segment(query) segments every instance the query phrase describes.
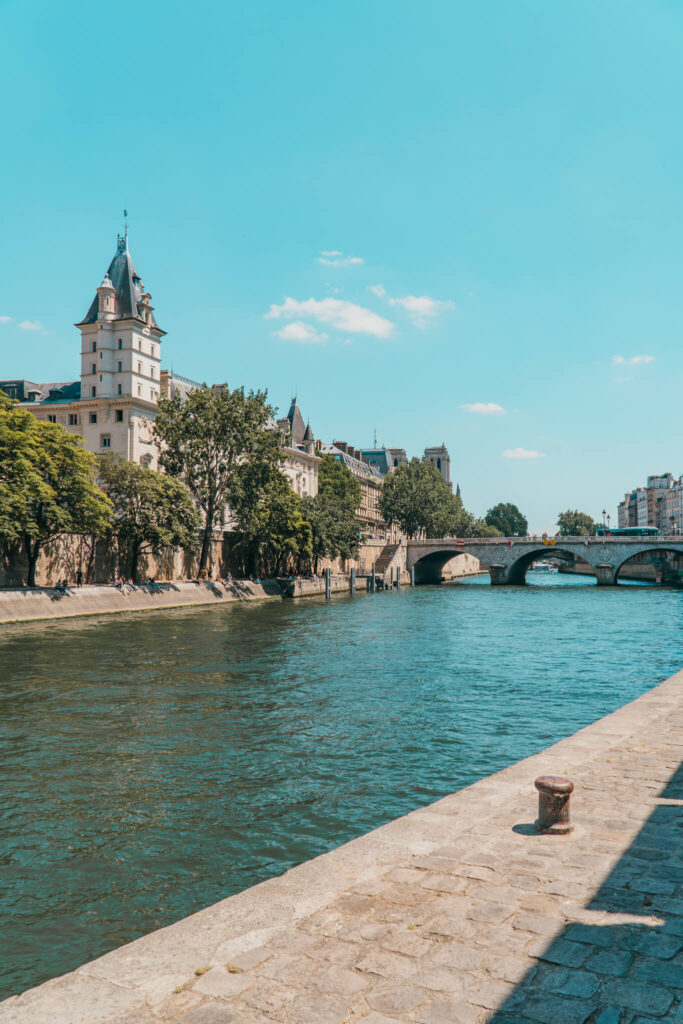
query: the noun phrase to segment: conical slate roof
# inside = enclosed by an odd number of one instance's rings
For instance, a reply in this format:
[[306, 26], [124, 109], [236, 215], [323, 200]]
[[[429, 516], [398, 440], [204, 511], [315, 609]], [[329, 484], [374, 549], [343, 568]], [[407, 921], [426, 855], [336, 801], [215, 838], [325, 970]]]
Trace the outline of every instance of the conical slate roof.
[[309, 423], [306, 427], [306, 430], [303, 437], [303, 441], [307, 442], [314, 441], [314, 436]]
[[287, 417], [291, 426], [291, 438], [293, 445], [301, 444], [304, 439], [306, 428], [300, 411], [298, 406], [296, 397], [293, 397]]
[[[141, 320], [140, 303], [145, 290], [141, 280], [137, 273], [128, 249], [127, 236], [118, 236], [116, 253], [110, 264], [105, 276], [109, 278], [116, 293], [115, 302], [115, 319], [129, 319], [133, 318]], [[98, 320], [99, 300], [96, 294], [85, 317], [77, 326], [94, 322]], [[150, 325], [159, 329], [152, 312]]]

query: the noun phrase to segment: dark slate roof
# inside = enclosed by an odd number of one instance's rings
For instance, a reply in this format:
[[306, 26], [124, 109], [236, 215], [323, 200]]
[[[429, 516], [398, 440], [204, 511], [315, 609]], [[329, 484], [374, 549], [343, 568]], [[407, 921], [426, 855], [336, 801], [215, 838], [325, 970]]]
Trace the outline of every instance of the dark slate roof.
[[314, 440], [314, 436], [309, 423], [306, 427], [306, 430], [304, 434], [303, 440], [309, 442]]
[[[127, 237], [118, 236], [116, 253], [109, 266], [107, 274], [111, 281], [116, 293], [116, 319], [142, 319], [139, 308], [140, 301], [145, 290], [141, 280], [136, 271], [127, 246]], [[85, 317], [77, 326], [90, 323], [97, 322], [99, 303], [97, 292]], [[151, 319], [151, 326], [158, 328], [152, 312]]]
[[289, 421], [291, 429], [291, 436], [292, 442], [296, 445], [300, 444], [304, 439], [306, 428], [300, 411], [297, 402], [296, 397], [293, 397], [287, 417]]

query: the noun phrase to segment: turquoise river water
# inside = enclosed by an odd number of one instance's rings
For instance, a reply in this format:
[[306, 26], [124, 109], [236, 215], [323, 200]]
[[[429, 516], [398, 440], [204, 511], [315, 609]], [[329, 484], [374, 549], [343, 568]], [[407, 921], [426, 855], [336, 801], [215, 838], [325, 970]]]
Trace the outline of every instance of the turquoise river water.
[[0, 627], [0, 996], [18, 992], [273, 875], [539, 750], [638, 696], [680, 668], [683, 592], [648, 586], [595, 587], [590, 579], [530, 573], [527, 588], [491, 588], [485, 576], [455, 586], [427, 587], [377, 595], [263, 603]]

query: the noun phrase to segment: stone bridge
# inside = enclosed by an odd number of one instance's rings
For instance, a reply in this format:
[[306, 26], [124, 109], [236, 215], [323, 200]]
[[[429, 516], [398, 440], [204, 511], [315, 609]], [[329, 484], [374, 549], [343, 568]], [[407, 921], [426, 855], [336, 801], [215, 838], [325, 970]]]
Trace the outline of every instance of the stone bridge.
[[406, 569], [415, 569], [415, 583], [441, 583], [443, 566], [458, 554], [469, 553], [476, 557], [489, 572], [492, 585], [524, 585], [527, 570], [534, 561], [551, 557], [571, 561], [579, 558], [591, 567], [599, 585], [606, 586], [616, 585], [619, 571], [627, 560], [644, 553], [661, 557], [673, 555], [683, 556], [683, 538], [601, 537], [562, 537], [545, 540], [534, 538], [473, 538], [469, 539], [445, 538], [408, 541], [406, 551]]

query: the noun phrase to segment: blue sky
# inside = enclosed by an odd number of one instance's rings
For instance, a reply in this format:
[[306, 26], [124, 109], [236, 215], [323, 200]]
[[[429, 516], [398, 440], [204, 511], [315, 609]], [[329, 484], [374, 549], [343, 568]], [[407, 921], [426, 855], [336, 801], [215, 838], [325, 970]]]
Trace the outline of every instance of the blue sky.
[[652, 472], [681, 472], [683, 163], [682, 98], [683, 7], [677, 2], [495, 0], [474, 4], [451, 0], [346, 0], [344, 4], [118, 2], [114, 8], [91, 3], [0, 0], [1, 135], [0, 376], [71, 380], [80, 372], [76, 321], [84, 314], [114, 250], [124, 205], [129, 209], [131, 251], [165, 330], [164, 362], [190, 378], [266, 387], [282, 410], [295, 390], [317, 437], [369, 446], [376, 428], [379, 442], [416, 452], [445, 440], [467, 506], [480, 515], [499, 500], [517, 502], [535, 529], [552, 528], [558, 511], [577, 506], [597, 516]]

